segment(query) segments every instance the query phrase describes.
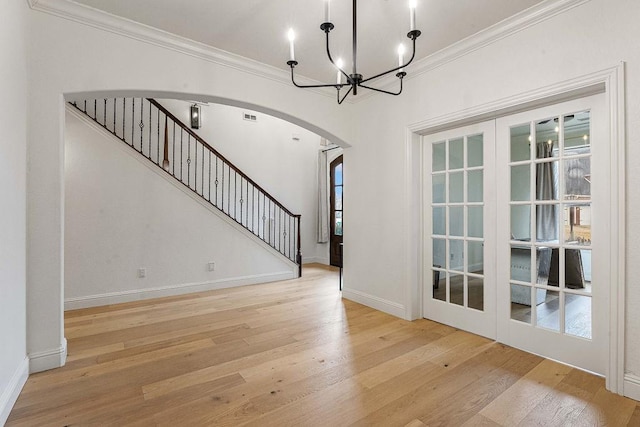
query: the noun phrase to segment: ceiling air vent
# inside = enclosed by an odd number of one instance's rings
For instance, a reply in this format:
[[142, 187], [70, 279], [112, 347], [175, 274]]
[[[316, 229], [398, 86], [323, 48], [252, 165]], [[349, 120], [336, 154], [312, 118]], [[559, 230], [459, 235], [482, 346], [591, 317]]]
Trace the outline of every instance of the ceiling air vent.
[[256, 115], [244, 112], [243, 113], [243, 119], [249, 121], [255, 122], [257, 121], [257, 117]]

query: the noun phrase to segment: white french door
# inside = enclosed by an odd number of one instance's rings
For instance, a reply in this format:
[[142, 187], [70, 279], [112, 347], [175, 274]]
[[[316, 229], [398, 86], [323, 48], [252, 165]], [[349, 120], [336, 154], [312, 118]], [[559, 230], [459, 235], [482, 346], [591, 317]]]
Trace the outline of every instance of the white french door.
[[608, 243], [610, 202], [609, 197], [609, 144], [607, 139], [605, 98], [602, 94], [497, 119], [498, 209], [497, 249], [498, 273], [498, 340], [509, 345], [601, 374], [606, 372], [608, 344], [609, 270]]
[[423, 137], [423, 207], [424, 299], [424, 317], [494, 339], [496, 338], [495, 275], [495, 210], [494, 121]]
[[609, 279], [611, 268], [608, 253], [611, 243], [608, 233], [611, 213], [609, 192], [610, 162], [605, 95], [601, 94], [512, 115], [494, 120], [423, 137], [423, 317], [485, 336], [515, 347], [601, 374], [606, 373], [609, 323]]

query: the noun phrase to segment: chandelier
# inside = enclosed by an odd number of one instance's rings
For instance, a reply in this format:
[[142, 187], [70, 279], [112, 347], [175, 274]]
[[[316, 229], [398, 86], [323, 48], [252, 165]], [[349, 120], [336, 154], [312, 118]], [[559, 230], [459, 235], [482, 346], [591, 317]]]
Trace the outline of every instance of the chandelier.
[[[337, 69], [336, 84], [301, 85], [295, 82], [294, 69], [298, 64], [295, 58], [294, 43], [295, 35], [292, 28], [288, 33], [290, 53], [290, 58], [287, 63], [291, 70], [291, 81], [297, 88], [314, 88], [333, 87], [337, 89], [337, 101], [340, 105], [350, 93], [357, 95], [358, 87], [364, 88], [391, 95], [398, 95], [402, 92], [403, 84], [403, 79], [406, 75], [404, 68], [414, 60], [416, 40], [422, 33], [415, 28], [415, 18], [416, 0], [410, 0], [410, 31], [406, 34], [412, 43], [413, 51], [410, 59], [404, 64], [404, 45], [398, 46], [398, 66], [382, 73], [366, 78], [357, 72], [357, 0], [353, 0], [352, 29], [352, 73], [348, 74], [343, 69], [343, 64], [339, 58], [335, 63], [330, 52], [329, 35], [335, 26], [330, 21], [330, 0], [324, 0], [324, 22], [319, 26], [326, 36], [326, 52], [329, 60]], [[400, 86], [398, 92], [393, 92], [368, 86], [367, 82], [397, 71], [396, 76], [399, 80]], [[348, 91], [341, 96], [340, 92], [347, 85]]]

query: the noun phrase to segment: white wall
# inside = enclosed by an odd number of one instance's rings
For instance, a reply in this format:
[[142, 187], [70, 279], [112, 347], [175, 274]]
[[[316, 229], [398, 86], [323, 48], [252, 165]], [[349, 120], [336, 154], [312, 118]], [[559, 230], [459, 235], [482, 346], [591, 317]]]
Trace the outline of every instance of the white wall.
[[1, 2], [0, 27], [0, 92], [0, 127], [2, 134], [0, 141], [0, 192], [2, 199], [0, 210], [0, 336], [2, 341], [0, 345], [0, 425], [3, 425], [26, 379], [28, 364], [26, 357], [26, 161], [27, 126], [26, 116], [27, 108], [27, 60], [25, 47], [27, 34], [27, 2], [16, 0]]
[[[334, 96], [326, 96], [292, 87], [288, 81], [287, 70], [239, 71], [236, 58], [219, 59], [201, 51], [184, 52], [139, 40], [146, 38], [138, 33], [129, 37], [82, 24], [92, 19], [85, 17], [74, 21], [34, 10], [29, 13], [31, 33], [30, 44], [30, 86], [28, 104], [31, 121], [28, 134], [30, 172], [28, 178], [28, 302], [28, 352], [31, 357], [32, 370], [37, 371], [59, 366], [63, 363], [66, 352], [62, 319], [63, 304], [64, 260], [64, 167], [64, 94], [109, 91], [115, 90], [155, 97], [193, 99], [197, 93], [198, 99], [240, 105], [290, 120], [334, 141], [348, 141], [352, 139], [348, 105], [336, 109]], [[61, 5], [72, 8], [78, 5], [40, 0], [37, 5]], [[129, 24], [117, 24], [122, 28]]]
[[412, 199], [406, 188], [408, 166], [416, 167], [416, 159], [405, 159], [405, 138], [410, 124], [527, 92], [626, 62], [627, 80], [627, 211], [627, 329], [626, 368], [630, 374], [640, 375], [640, 288], [636, 284], [640, 266], [630, 261], [640, 258], [640, 222], [635, 219], [640, 207], [640, 193], [630, 190], [638, 187], [640, 177], [633, 173], [640, 165], [640, 96], [640, 53], [632, 42], [640, 38], [640, 30], [635, 21], [640, 12], [640, 3], [635, 0], [591, 0], [562, 14], [525, 29], [414, 78], [410, 76], [405, 80], [405, 93], [399, 97], [374, 96], [356, 105], [336, 106], [334, 99], [293, 88], [283, 80], [265, 78], [227, 66], [113, 34], [35, 11], [30, 13], [32, 33], [29, 110], [33, 121], [29, 128], [29, 159], [31, 170], [28, 181], [29, 265], [27, 277], [29, 289], [28, 352], [54, 352], [63, 345], [62, 329], [63, 181], [62, 159], [63, 93], [107, 90], [160, 91], [204, 96], [248, 103], [261, 111], [275, 110], [310, 125], [318, 133], [323, 129], [330, 135], [322, 135], [354, 144], [345, 151], [345, 185], [349, 186], [345, 204], [345, 293], [393, 313], [404, 314], [415, 299], [409, 284], [415, 279], [407, 237], [418, 233], [411, 229]]
[[[320, 136], [301, 127], [270, 115], [236, 107], [215, 104], [201, 105], [202, 127], [194, 131], [295, 214], [301, 214], [302, 233], [301, 234], [303, 262], [320, 262], [328, 264], [328, 244], [316, 244], [317, 200], [317, 173], [318, 151], [320, 147]], [[184, 123], [189, 124], [189, 103], [184, 101], [161, 99], [157, 100]], [[257, 115], [257, 122], [252, 122], [243, 119], [243, 112]], [[294, 135], [300, 140], [293, 140]]]
[[[66, 116], [65, 151], [65, 308], [86, 307], [147, 298], [297, 277], [297, 267], [206, 204], [201, 202], [183, 186], [111, 135], [68, 112]], [[146, 277], [138, 278], [139, 268], [145, 268]], [[208, 271], [208, 262], [215, 262], [215, 271]]]
[[640, 39], [640, 29], [636, 22], [640, 12], [640, 2], [633, 0], [592, 0], [562, 14], [523, 30], [414, 78], [406, 78], [404, 94], [396, 99], [385, 97], [373, 97], [358, 105], [355, 121], [358, 125], [353, 147], [345, 150], [345, 160], [350, 166], [345, 171], [345, 179], [350, 185], [349, 197], [345, 201], [345, 222], [350, 231], [346, 236], [345, 253], [345, 282], [346, 294], [394, 312], [405, 310], [410, 304], [411, 254], [404, 238], [413, 232], [407, 211], [412, 207], [410, 194], [405, 193], [407, 167], [416, 165], [405, 160], [405, 144], [407, 127], [412, 124], [513, 96], [618, 65], [622, 61], [626, 61], [627, 113], [627, 254], [626, 289], [627, 312], [626, 333], [626, 370], [631, 374], [640, 375], [640, 288], [637, 284], [640, 273], [640, 264], [632, 262], [640, 257], [640, 222], [637, 217], [640, 207], [640, 193], [632, 189], [640, 187], [640, 175], [634, 173], [640, 166], [640, 75], [640, 52], [632, 41]]

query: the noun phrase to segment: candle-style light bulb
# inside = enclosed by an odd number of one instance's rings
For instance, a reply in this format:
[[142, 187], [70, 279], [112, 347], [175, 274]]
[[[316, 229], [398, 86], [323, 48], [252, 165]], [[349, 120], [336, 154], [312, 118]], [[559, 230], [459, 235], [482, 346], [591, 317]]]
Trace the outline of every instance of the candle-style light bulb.
[[326, 23], [330, 22], [330, 0], [324, 0], [324, 22]]
[[336, 80], [337, 84], [342, 84], [342, 72], [343, 62], [341, 58], [338, 58], [336, 62], [336, 65], [338, 69], [337, 72], [337, 76]]
[[292, 28], [290, 28], [288, 32], [289, 47], [290, 53], [290, 59], [291, 61], [295, 61], [294, 42], [295, 38], [295, 34]]
[[[404, 58], [405, 48], [403, 44], [400, 44], [398, 47], [397, 51], [398, 55], [398, 66], [400, 67], [402, 66], [404, 62]], [[404, 69], [400, 69], [400, 72], [404, 71], [402, 70]]]
[[417, 0], [410, 0], [409, 4], [410, 10], [410, 31], [414, 31], [416, 28], [416, 21], [415, 12], [417, 5]]

